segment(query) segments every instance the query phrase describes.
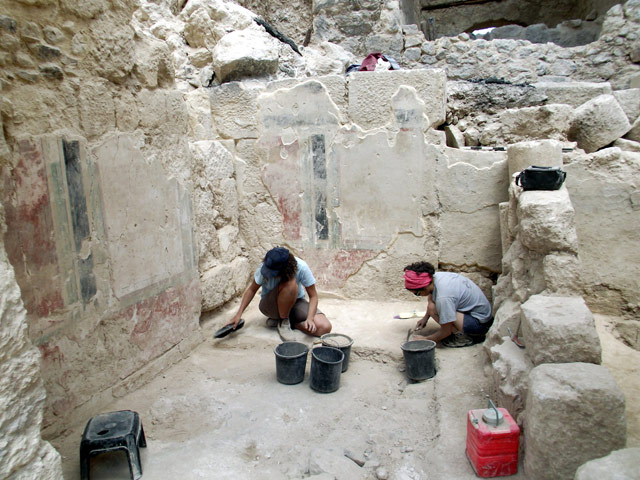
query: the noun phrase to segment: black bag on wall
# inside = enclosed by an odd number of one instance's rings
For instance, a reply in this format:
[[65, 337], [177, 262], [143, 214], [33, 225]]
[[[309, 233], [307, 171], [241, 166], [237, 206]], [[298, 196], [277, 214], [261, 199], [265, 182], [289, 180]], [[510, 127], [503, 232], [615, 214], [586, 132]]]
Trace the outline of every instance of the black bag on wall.
[[567, 174], [561, 168], [557, 167], [529, 166], [517, 175], [515, 181], [516, 185], [520, 186], [525, 190], [558, 190], [564, 182]]

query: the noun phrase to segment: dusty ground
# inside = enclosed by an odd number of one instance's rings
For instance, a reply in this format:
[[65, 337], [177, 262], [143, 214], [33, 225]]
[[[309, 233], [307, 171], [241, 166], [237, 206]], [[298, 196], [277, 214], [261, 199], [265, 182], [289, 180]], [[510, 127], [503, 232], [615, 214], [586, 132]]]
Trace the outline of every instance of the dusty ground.
[[[339, 390], [331, 394], [320, 394], [309, 388], [309, 358], [304, 382], [291, 386], [276, 382], [274, 347], [281, 342], [276, 330], [267, 328], [255, 302], [244, 315], [246, 327], [224, 339], [214, 340], [211, 334], [230, 319], [233, 309], [204, 318], [202, 324], [207, 339], [186, 360], [165, 372], [140, 390], [118, 400], [106, 410], [132, 409], [140, 413], [149, 446], [141, 451], [145, 480], [205, 479], [300, 479], [315, 474], [316, 479], [459, 479], [477, 478], [464, 454], [467, 410], [485, 407], [492, 386], [482, 345], [458, 349], [436, 348], [437, 376], [422, 382], [407, 381], [400, 345], [417, 319], [393, 319], [395, 314], [423, 309], [418, 302], [365, 302], [322, 298], [321, 307], [334, 324], [334, 332], [347, 334], [354, 339], [348, 371], [342, 374]], [[597, 317], [604, 350], [603, 358], [627, 395], [628, 446], [640, 446], [640, 407], [636, 400], [640, 391], [640, 353], [622, 345], [611, 333], [610, 318]], [[78, 446], [86, 419], [81, 419], [66, 435], [51, 442], [62, 453], [65, 480], [79, 480]], [[128, 470], [123, 452], [93, 456], [91, 479], [128, 479]], [[521, 464], [518, 474], [509, 478], [524, 479]]]

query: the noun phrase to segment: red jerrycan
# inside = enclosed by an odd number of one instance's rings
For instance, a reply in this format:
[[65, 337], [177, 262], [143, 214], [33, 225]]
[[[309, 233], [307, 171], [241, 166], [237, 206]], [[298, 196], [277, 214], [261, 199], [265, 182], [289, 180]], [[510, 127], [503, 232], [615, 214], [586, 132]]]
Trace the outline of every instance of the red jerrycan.
[[477, 476], [484, 478], [490, 477], [507, 476], [517, 473], [520, 428], [505, 408], [496, 408], [490, 399], [488, 409], [477, 409], [468, 411], [467, 425], [466, 454]]

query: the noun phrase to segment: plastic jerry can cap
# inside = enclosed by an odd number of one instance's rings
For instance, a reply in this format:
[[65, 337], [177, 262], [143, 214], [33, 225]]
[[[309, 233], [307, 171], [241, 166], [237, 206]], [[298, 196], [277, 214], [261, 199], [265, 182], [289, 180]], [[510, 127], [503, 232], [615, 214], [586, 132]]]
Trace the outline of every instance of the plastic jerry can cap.
[[503, 421], [504, 417], [503, 413], [498, 410], [490, 399], [488, 401], [489, 404], [487, 409], [483, 412], [482, 419], [484, 422], [490, 425], [496, 426], [500, 425]]

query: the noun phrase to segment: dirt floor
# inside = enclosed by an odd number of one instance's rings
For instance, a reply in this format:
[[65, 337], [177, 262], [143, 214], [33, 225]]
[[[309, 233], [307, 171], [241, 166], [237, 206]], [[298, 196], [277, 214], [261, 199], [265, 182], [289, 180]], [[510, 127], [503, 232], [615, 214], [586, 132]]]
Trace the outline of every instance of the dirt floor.
[[[139, 412], [149, 446], [141, 451], [144, 478], [151, 480], [200, 479], [397, 479], [477, 479], [465, 453], [467, 411], [485, 407], [493, 389], [483, 345], [456, 349], [436, 348], [436, 376], [418, 383], [407, 379], [400, 346], [418, 318], [394, 319], [394, 315], [424, 309], [420, 302], [371, 302], [322, 298], [320, 306], [334, 324], [334, 331], [354, 338], [348, 370], [341, 375], [339, 390], [324, 395], [309, 388], [310, 355], [304, 382], [293, 386], [277, 383], [274, 349], [281, 341], [276, 329], [267, 327], [255, 301], [243, 317], [247, 322], [243, 329], [217, 341], [212, 333], [230, 319], [237, 305], [202, 319], [202, 327], [207, 339], [185, 360], [163, 373], [143, 388], [114, 402], [106, 411], [129, 409]], [[628, 446], [640, 447], [640, 353], [622, 345], [611, 333], [612, 318], [596, 318], [603, 345], [603, 359], [626, 394], [629, 427]], [[51, 442], [62, 453], [65, 480], [80, 479], [78, 448], [86, 419], [80, 420], [66, 435]], [[130, 478], [124, 453], [109, 453], [91, 458], [91, 479], [96, 480]], [[517, 474], [509, 478], [524, 479], [521, 463]], [[303, 337], [305, 342], [312, 343], [312, 337]], [[426, 330], [438, 328], [431, 322]]]

